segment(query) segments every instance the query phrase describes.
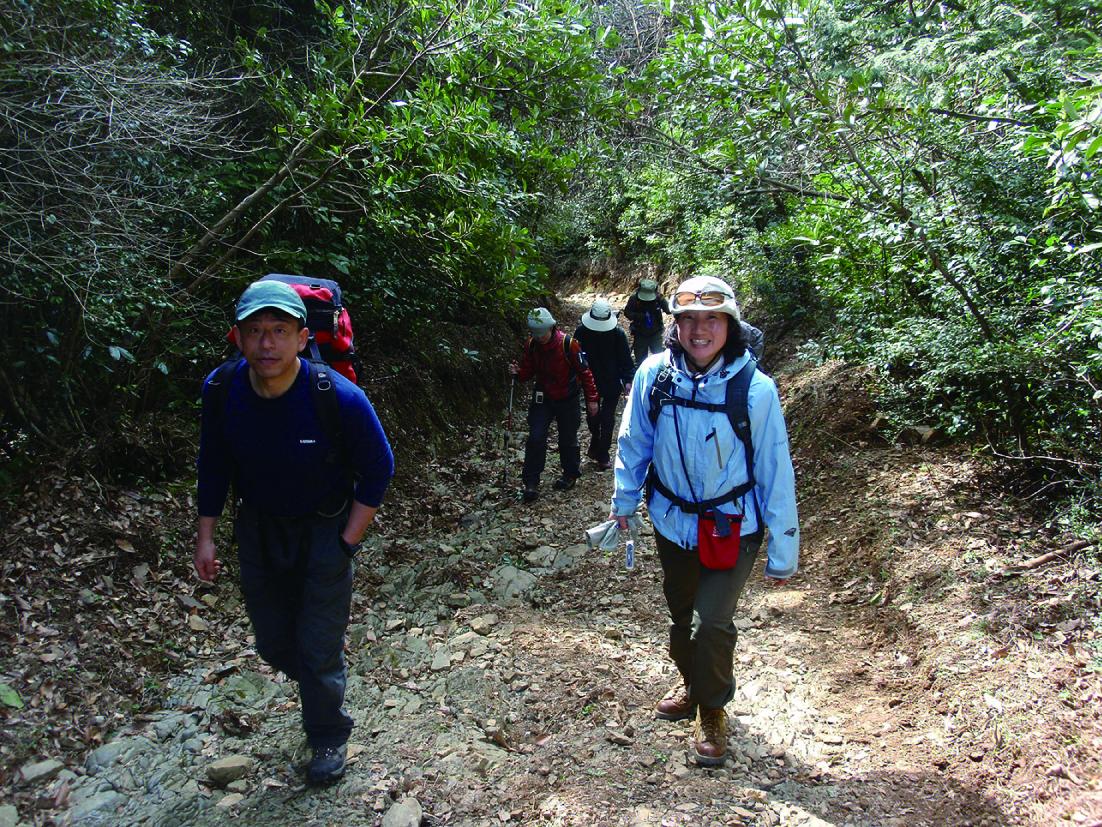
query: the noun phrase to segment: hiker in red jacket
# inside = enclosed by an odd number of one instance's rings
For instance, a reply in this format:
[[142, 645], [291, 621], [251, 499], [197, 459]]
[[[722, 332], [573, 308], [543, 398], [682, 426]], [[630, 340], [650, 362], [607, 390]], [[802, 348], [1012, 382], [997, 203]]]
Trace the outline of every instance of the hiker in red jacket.
[[527, 316], [531, 337], [526, 344], [521, 361], [510, 364], [510, 371], [522, 382], [534, 378], [535, 385], [528, 412], [529, 431], [522, 474], [523, 502], [532, 502], [539, 497], [539, 478], [545, 468], [548, 431], [552, 418], [557, 422], [559, 451], [562, 475], [552, 486], [557, 490], [570, 490], [580, 475], [580, 452], [578, 435], [581, 419], [579, 404], [579, 383], [584, 393], [587, 411], [592, 418], [598, 414], [598, 392], [579, 342], [555, 328], [555, 321], [547, 308], [534, 308]]

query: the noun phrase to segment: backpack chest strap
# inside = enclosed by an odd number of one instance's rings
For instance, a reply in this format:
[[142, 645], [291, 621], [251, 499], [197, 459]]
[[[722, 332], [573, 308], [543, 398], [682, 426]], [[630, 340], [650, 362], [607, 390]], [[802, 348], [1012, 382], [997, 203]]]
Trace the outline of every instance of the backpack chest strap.
[[699, 515], [712, 510], [717, 506], [738, 501], [754, 487], [754, 481], [750, 480], [734, 488], [720, 496], [697, 502], [684, 499], [675, 493], [662, 482], [655, 471], [652, 464], [648, 470], [646, 481], [647, 500], [649, 502], [655, 491], [659, 492], [684, 513]]

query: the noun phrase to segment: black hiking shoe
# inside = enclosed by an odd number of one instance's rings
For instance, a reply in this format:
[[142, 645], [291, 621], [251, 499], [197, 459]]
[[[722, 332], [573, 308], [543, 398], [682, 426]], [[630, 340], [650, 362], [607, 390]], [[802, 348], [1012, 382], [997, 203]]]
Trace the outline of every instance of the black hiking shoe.
[[574, 476], [569, 476], [565, 474], [554, 482], [552, 487], [556, 490], [563, 491], [569, 490], [575, 487], [578, 477]]
[[523, 489], [521, 497], [523, 503], [530, 503], [536, 500], [540, 496], [538, 488], [526, 485]]
[[306, 780], [309, 785], [318, 786], [325, 786], [336, 782], [343, 776], [346, 768], [347, 744], [336, 746], [318, 747], [314, 749], [312, 759], [307, 767]]

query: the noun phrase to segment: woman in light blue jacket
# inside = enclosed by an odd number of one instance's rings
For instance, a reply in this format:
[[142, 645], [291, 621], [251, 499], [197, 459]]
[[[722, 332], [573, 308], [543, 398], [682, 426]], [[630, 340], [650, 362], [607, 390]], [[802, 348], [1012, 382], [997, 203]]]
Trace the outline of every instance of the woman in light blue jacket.
[[683, 281], [669, 303], [675, 320], [666, 340], [667, 350], [646, 359], [636, 373], [619, 432], [612, 513], [624, 528], [646, 492], [664, 577], [663, 586], [671, 617], [669, 652], [683, 679], [656, 706], [656, 716], [670, 721], [696, 717], [694, 760], [703, 765], [719, 765], [726, 759], [726, 705], [734, 695], [733, 654], [737, 634], [733, 619], [738, 599], [753, 568], [766, 527], [769, 531], [765, 577], [772, 583], [784, 583], [797, 572], [799, 539], [794, 476], [785, 424], [775, 383], [756, 368], [741, 331], [739, 311], [732, 288], [717, 277], [699, 276]]

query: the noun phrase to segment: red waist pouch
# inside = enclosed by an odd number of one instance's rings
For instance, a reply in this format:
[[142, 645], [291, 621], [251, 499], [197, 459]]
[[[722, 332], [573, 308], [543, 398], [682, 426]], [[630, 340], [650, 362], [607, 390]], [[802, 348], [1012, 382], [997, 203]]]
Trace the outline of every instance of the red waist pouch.
[[700, 563], [707, 568], [715, 570], [726, 570], [734, 567], [739, 559], [742, 514], [729, 515], [714, 510], [698, 515], [698, 547]]

